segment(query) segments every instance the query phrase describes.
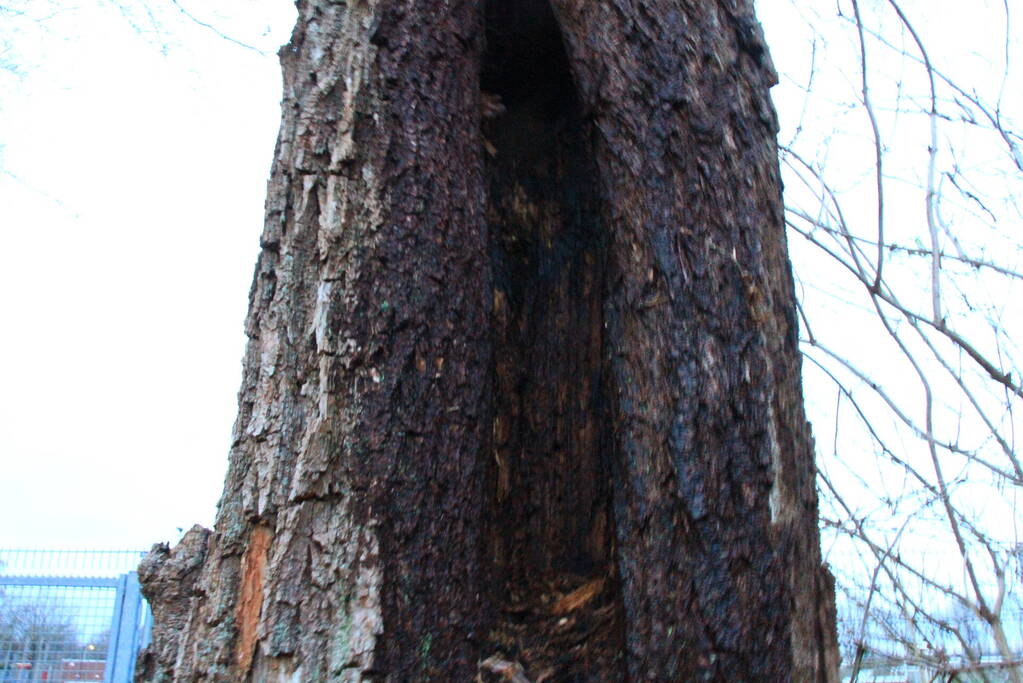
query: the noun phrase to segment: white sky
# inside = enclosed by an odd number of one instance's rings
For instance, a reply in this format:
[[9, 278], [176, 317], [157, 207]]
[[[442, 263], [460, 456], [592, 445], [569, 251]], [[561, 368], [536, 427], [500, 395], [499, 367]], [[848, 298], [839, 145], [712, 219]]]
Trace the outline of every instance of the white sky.
[[237, 47], [169, 10], [158, 17], [163, 36], [137, 16], [135, 27], [110, 5], [67, 7], [55, 2], [39, 27], [21, 21], [6, 58], [22, 66], [22, 78], [0, 74], [0, 232], [3, 266], [0, 270], [0, 520], [0, 547], [147, 547], [153, 542], [177, 538], [176, 528], [211, 522], [224, 475], [239, 382], [246, 300], [262, 222], [263, 195], [279, 119], [279, 69], [273, 49], [288, 36], [293, 10], [286, 0], [254, 2], [271, 34], [247, 30], [272, 53], [266, 56]]

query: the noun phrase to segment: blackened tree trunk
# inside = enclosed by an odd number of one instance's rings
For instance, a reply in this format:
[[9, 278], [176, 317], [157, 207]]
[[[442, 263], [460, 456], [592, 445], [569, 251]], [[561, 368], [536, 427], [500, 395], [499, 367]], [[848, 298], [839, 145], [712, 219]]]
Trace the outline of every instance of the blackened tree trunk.
[[818, 549], [812, 441], [802, 410], [792, 282], [786, 252], [769, 86], [776, 79], [749, 0], [364, 0], [346, 3], [300, 0], [298, 26], [283, 51], [284, 107], [247, 327], [250, 340], [228, 477], [214, 533], [195, 530], [177, 549], [157, 548], [141, 569], [159, 630], [139, 669], [143, 680], [305, 681], [356, 680], [606, 680], [833, 681], [837, 675], [832, 588]]

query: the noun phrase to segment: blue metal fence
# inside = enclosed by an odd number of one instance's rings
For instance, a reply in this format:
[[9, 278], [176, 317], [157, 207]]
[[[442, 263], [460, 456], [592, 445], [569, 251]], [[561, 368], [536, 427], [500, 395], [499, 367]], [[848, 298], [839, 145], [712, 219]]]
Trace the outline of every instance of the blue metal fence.
[[70, 551], [0, 550], [0, 683], [37, 681], [56, 682], [91, 680], [107, 683], [130, 683], [137, 653], [147, 642], [150, 624], [148, 609], [142, 597], [134, 569], [145, 553], [138, 551]]

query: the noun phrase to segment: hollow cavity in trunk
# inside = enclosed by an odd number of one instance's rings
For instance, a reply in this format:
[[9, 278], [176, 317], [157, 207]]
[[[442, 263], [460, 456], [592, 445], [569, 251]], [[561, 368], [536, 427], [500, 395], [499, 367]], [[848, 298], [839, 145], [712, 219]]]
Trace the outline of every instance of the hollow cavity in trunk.
[[546, 669], [558, 677], [615, 675], [621, 638], [621, 605], [613, 563], [614, 533], [611, 506], [611, 459], [603, 367], [603, 308], [607, 233], [601, 216], [597, 175], [591, 147], [591, 130], [583, 114], [555, 17], [546, 0], [486, 3], [487, 47], [480, 81], [485, 101], [482, 127], [487, 187], [487, 215], [494, 282], [494, 389], [491, 559], [503, 590], [501, 616], [491, 635], [495, 647], [538, 673]]

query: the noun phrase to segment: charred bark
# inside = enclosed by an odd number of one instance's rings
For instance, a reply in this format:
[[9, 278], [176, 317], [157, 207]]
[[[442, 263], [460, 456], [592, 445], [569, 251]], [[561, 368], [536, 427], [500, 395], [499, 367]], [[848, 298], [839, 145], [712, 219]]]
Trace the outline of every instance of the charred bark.
[[749, 2], [525, 0], [299, 3], [299, 22], [282, 56], [286, 94], [246, 332], [250, 337], [225, 493], [194, 584], [175, 586], [176, 564], [155, 557], [144, 584], [155, 605], [188, 627], [159, 636], [143, 668], [151, 680], [469, 680], [477, 675], [532, 680], [835, 680], [837, 661], [829, 579], [819, 560], [811, 438], [802, 412], [792, 283], [785, 248], [770, 89], [774, 75]]

